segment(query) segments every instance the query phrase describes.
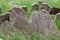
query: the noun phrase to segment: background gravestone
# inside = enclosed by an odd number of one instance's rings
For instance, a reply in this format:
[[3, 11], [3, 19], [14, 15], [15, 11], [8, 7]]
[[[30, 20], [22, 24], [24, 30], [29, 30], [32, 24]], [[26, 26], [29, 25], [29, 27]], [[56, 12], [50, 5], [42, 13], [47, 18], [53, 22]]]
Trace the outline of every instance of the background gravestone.
[[39, 9], [39, 5], [35, 3], [32, 5], [32, 11], [37, 10]]
[[53, 7], [51, 10], [50, 14], [56, 15], [56, 14], [60, 12], [60, 9], [58, 8]]
[[25, 12], [22, 8], [16, 7], [15, 7], [11, 9], [10, 14], [10, 21], [11, 25], [22, 31], [24, 34], [29, 34], [30, 31], [28, 22], [27, 21], [25, 17]]
[[41, 3], [41, 9], [44, 9], [50, 13], [50, 12], [52, 8], [45, 3]]
[[50, 32], [54, 34], [57, 33], [57, 29], [55, 24], [54, 23], [54, 22], [51, 18], [47, 11], [45, 12], [42, 10], [38, 11], [33, 11], [33, 12], [30, 18], [29, 22], [32, 27], [31, 27], [33, 32], [36, 33], [43, 34], [47, 34], [45, 33]]
[[26, 13], [27, 11], [27, 6], [21, 6], [25, 11]]

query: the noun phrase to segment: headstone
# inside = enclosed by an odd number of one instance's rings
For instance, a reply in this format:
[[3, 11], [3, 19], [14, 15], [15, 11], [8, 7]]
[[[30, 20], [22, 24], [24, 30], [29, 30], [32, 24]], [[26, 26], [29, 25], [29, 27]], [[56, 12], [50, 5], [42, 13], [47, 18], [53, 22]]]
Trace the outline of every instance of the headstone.
[[4, 39], [9, 36], [9, 39], [12, 40], [13, 40], [13, 32], [15, 32], [16, 28], [15, 31], [13, 26], [11, 26], [10, 22], [6, 21], [5, 22], [1, 24], [0, 28], [2, 29], [2, 34], [4, 35], [1, 35], [5, 38]]
[[50, 12], [50, 14], [56, 15], [56, 14], [60, 12], [60, 9], [58, 8], [53, 7]]
[[10, 9], [10, 21], [13, 25], [13, 23], [17, 16], [21, 16], [20, 17], [25, 19], [25, 12], [22, 8], [16, 7], [12, 7], [14, 8]]
[[29, 25], [25, 17], [25, 12], [22, 8], [16, 7], [15, 7], [11, 9], [10, 14], [10, 21], [11, 25], [22, 31], [24, 33], [29, 34]]
[[2, 28], [2, 32], [6, 35], [11, 34], [9, 33], [13, 31], [13, 27], [11, 25], [8, 21], [4, 21], [6, 22], [2, 23], [0, 27]]
[[0, 25], [6, 21], [7, 21], [11, 20], [9, 19], [10, 15], [8, 12], [5, 14], [1, 14], [0, 17]]
[[32, 11], [37, 10], [39, 9], [39, 5], [35, 3], [32, 5]]
[[27, 6], [21, 6], [25, 11], [26, 13], [27, 11]]
[[51, 9], [52, 8], [45, 3], [41, 3], [41, 9], [45, 9], [46, 10], [50, 13]]
[[30, 18], [29, 22], [32, 27], [31, 27], [33, 32], [37, 34], [37, 33], [42, 34], [46, 34], [44, 33], [50, 32], [54, 34], [57, 33], [57, 29], [55, 24], [54, 23], [54, 22], [51, 18], [47, 11], [46, 12], [42, 12], [44, 11], [42, 10], [38, 11], [33, 11], [33, 12]]
[[[10, 40], [14, 40], [15, 39], [14, 36], [16, 37], [18, 37], [14, 35], [18, 35], [19, 38], [19, 35], [23, 34], [25, 38], [26, 37], [30, 37], [28, 36], [30, 35], [23, 33], [29, 30], [27, 30], [25, 25], [23, 28], [23, 25], [21, 30], [20, 28], [20, 30], [10, 24], [10, 22], [6, 21], [5, 22], [1, 24], [0, 28], [2, 29], [2, 32], [4, 36], [3, 35], [4, 39], [7, 37], [9, 37]], [[18, 25], [17, 26], [18, 28]], [[20, 27], [21, 27], [21, 26], [20, 25]], [[26, 29], [26, 30], [25, 31], [25, 29]], [[20, 35], [20, 37], [21, 37], [21, 36]]]
[[60, 13], [57, 13], [54, 20], [56, 20], [60, 21]]

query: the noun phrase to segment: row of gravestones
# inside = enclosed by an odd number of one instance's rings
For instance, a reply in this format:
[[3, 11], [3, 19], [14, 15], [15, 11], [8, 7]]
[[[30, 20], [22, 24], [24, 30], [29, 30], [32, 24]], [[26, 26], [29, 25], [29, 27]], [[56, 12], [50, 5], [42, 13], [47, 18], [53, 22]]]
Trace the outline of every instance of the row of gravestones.
[[10, 10], [8, 10], [10, 11], [5, 14], [1, 16], [0, 17], [0, 24], [2, 28], [3, 30], [4, 28], [4, 32], [8, 33], [5, 31], [12, 31], [13, 27], [17, 28], [18, 29], [24, 33], [25, 34], [30, 34], [31, 29], [30, 31], [31, 28], [33, 32], [33, 33], [38, 34], [36, 33], [41, 34], [46, 34], [48, 32], [52, 32], [50, 33], [56, 34], [58, 31], [57, 27], [54, 22], [51, 18], [48, 12], [49, 11], [47, 11], [43, 9], [42, 9], [38, 11], [34, 10], [36, 11], [33, 11], [29, 20], [29, 21], [26, 20], [25, 15], [25, 11], [20, 7], [14, 7]]
[[[2, 28], [5, 35], [9, 34], [9, 33], [14, 31], [14, 29], [13, 31], [14, 27], [18, 29], [19, 31], [23, 31], [21, 32], [27, 35], [31, 35], [31, 29], [34, 34], [39, 34], [43, 35], [48, 33], [49, 32], [50, 32], [56, 35], [59, 31], [57, 28], [57, 27], [54, 22], [51, 18], [50, 14], [49, 13], [50, 9], [49, 12], [47, 9], [46, 11], [47, 7], [45, 10], [44, 6], [44, 4], [41, 9], [41, 10], [36, 11], [38, 10], [34, 8], [38, 8], [39, 7], [35, 7], [33, 6], [34, 11], [33, 9], [30, 19], [27, 21], [25, 16], [26, 10], [22, 10], [26, 8], [18, 7], [14, 7], [5, 14], [0, 16], [0, 24], [1, 26], [0, 27]], [[59, 17], [60, 13], [58, 13], [57, 15], [56, 13], [56, 18], [54, 18], [59, 20], [60, 18], [59, 19], [60, 15]]]

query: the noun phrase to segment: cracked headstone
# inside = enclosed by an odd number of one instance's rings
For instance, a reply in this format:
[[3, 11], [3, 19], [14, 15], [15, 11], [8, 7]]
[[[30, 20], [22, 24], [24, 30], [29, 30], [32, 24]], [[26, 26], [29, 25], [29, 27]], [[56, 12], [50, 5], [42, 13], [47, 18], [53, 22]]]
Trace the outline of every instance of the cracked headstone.
[[50, 13], [52, 7], [51, 7], [45, 3], [41, 3], [41, 9], [44, 9]]
[[54, 34], [57, 33], [57, 29], [55, 24], [54, 23], [54, 22], [51, 18], [48, 12], [46, 10], [45, 12], [42, 10], [38, 11], [33, 11], [33, 12], [30, 18], [29, 22], [32, 27], [31, 27], [33, 32], [37, 34], [37, 33], [42, 34], [46, 34], [44, 33], [50, 32]]
[[32, 11], [37, 10], [39, 9], [39, 5], [35, 3], [32, 5]]
[[25, 12], [22, 8], [16, 7], [15, 7], [11, 9], [10, 14], [10, 21], [11, 25], [17, 28], [23, 32], [24, 33], [29, 34], [29, 25], [25, 17]]

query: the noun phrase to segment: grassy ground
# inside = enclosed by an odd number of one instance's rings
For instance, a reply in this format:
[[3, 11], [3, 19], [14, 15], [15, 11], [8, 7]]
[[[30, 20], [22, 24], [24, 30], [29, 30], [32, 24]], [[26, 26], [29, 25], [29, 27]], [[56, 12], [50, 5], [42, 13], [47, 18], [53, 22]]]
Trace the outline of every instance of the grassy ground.
[[60, 31], [60, 20], [55, 20], [55, 22], [57, 26], [57, 27]]

